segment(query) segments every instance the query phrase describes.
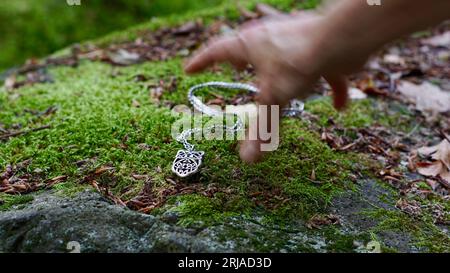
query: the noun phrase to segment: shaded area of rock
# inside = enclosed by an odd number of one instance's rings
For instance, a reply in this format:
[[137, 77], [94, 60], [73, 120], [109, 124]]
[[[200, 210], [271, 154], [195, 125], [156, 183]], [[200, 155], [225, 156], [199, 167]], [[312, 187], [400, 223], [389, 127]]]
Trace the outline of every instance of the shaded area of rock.
[[[308, 229], [305, 222], [300, 220], [289, 226], [281, 226], [265, 223], [261, 217], [233, 217], [221, 224], [193, 229], [176, 226], [178, 216], [166, 213], [158, 217], [139, 213], [111, 203], [99, 194], [91, 191], [83, 191], [73, 198], [62, 198], [50, 192], [36, 194], [33, 202], [21, 209], [11, 210], [0, 214], [0, 252], [69, 252], [68, 242], [80, 243], [80, 252], [262, 252], [365, 252], [367, 232], [378, 224], [377, 220], [366, 215], [362, 212], [378, 207], [388, 210], [395, 209], [391, 193], [373, 180], [362, 180], [358, 191], [349, 191], [334, 199], [330, 212], [339, 215], [341, 222], [339, 226], [320, 229]], [[418, 252], [411, 242], [410, 235], [402, 232], [387, 231], [376, 234], [385, 246], [404, 252]], [[342, 241], [350, 242], [343, 248], [335, 248]]]
[[36, 196], [35, 201], [25, 209], [8, 211], [0, 215], [0, 252], [68, 252], [67, 243], [74, 241], [80, 244], [80, 252], [183, 252], [192, 251], [192, 247], [197, 251], [215, 251], [216, 249], [207, 248], [202, 242], [198, 242], [187, 230], [172, 227], [149, 215], [140, 214], [110, 203], [98, 194], [89, 191], [79, 194], [75, 199], [65, 199], [46, 193]]
[[[349, 191], [338, 197], [333, 200], [331, 211], [341, 216], [342, 224], [343, 228], [353, 232], [366, 231], [371, 229], [377, 226], [378, 220], [364, 213], [365, 212], [379, 208], [387, 210], [396, 210], [395, 205], [395, 199], [392, 192], [381, 186], [375, 181], [370, 179], [361, 180], [359, 189], [355, 192]], [[418, 249], [412, 245], [412, 239], [410, 234], [402, 232], [385, 231], [378, 234], [377, 235], [383, 242], [386, 246], [402, 252], [418, 252]]]

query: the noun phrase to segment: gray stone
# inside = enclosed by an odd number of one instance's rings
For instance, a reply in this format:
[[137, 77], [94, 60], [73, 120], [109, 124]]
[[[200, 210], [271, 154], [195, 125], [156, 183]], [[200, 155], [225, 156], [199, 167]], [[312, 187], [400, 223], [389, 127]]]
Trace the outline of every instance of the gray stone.
[[[196, 239], [187, 232], [179, 228], [168, 225], [153, 216], [141, 214], [112, 204], [98, 194], [87, 190], [72, 199], [58, 197], [49, 193], [38, 194], [34, 201], [24, 209], [0, 213], [0, 251], [5, 252], [68, 252], [68, 242], [75, 242], [80, 245], [80, 252], [184, 252], [189, 251], [192, 244]], [[196, 247], [206, 249], [201, 242], [195, 242]]]
[[[358, 191], [348, 191], [334, 200], [329, 212], [339, 215], [342, 221], [337, 230], [338, 234], [335, 238], [328, 236], [321, 230], [311, 230], [300, 220], [287, 227], [264, 223], [261, 217], [233, 217], [221, 224], [195, 228], [184, 228], [177, 225], [179, 215], [170, 210], [165, 211], [159, 216], [145, 215], [111, 203], [99, 194], [89, 190], [79, 193], [76, 197], [72, 198], [58, 196], [51, 192], [36, 193], [32, 202], [20, 208], [0, 213], [0, 252], [69, 252], [78, 246], [81, 252], [318, 252], [339, 251], [333, 248], [333, 241], [342, 238], [356, 238], [377, 224], [376, 220], [366, 216], [361, 212], [378, 207], [389, 210], [395, 208], [392, 194], [372, 180], [362, 180]], [[414, 252], [418, 250], [412, 248], [409, 235], [397, 232], [384, 232], [377, 235], [388, 246], [403, 252]], [[356, 242], [353, 251], [365, 251], [363, 243]], [[351, 251], [348, 247], [340, 251]]]

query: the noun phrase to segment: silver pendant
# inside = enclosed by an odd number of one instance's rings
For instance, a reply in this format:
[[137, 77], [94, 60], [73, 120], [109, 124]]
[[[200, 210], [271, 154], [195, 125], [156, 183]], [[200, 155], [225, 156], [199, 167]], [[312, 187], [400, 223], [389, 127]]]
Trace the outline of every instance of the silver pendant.
[[[188, 137], [192, 135], [193, 133], [202, 132], [203, 128], [192, 128], [184, 131], [175, 139], [184, 145], [185, 150], [179, 150], [172, 165], [172, 171], [180, 177], [186, 177], [199, 171], [204, 153], [203, 151], [194, 151], [194, 146], [188, 142]], [[193, 94], [196, 90], [206, 88], [214, 88], [236, 90], [245, 90], [251, 93], [258, 93], [259, 89], [251, 85], [238, 83], [212, 82], [209, 82], [197, 85], [190, 88], [188, 92], [188, 100], [196, 110], [210, 117], [218, 117], [223, 116], [224, 113], [206, 105], [197, 97]], [[292, 100], [289, 107], [283, 109], [283, 116], [295, 117], [300, 115], [303, 111], [304, 105], [302, 101]], [[232, 126], [220, 126], [228, 132], [235, 133], [241, 130], [245, 129], [244, 123], [237, 114], [232, 114], [237, 117], [236, 123]], [[210, 127], [206, 129], [216, 128], [214, 124], [214, 127]]]
[[205, 152], [201, 151], [194, 151], [182, 150], [178, 150], [178, 151], [172, 165], [172, 171], [180, 177], [184, 177], [188, 176], [197, 172], [202, 162], [202, 158]]

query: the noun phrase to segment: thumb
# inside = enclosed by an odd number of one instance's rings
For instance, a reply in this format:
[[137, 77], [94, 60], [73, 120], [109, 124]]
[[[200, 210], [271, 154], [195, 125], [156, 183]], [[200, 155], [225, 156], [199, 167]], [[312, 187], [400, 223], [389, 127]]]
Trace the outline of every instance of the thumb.
[[269, 82], [264, 82], [261, 86], [261, 92], [258, 101], [259, 101], [257, 117], [250, 120], [245, 140], [241, 142], [240, 149], [240, 156], [242, 160], [248, 163], [253, 163], [261, 161], [266, 152], [276, 150], [279, 144], [279, 134], [280, 112], [281, 114], [280, 106], [272, 95], [274, 91]]

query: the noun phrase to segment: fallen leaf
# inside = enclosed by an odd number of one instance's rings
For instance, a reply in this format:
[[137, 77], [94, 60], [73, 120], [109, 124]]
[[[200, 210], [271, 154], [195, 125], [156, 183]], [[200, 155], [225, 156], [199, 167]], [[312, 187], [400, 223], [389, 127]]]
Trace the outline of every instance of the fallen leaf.
[[161, 86], [156, 86], [158, 87], [152, 87], [150, 90], [150, 96], [155, 102], [159, 102], [163, 94], [164, 90]]
[[152, 147], [149, 145], [145, 143], [141, 143], [137, 145], [139, 149], [147, 151], [151, 150]]
[[132, 101], [132, 106], [136, 108], [139, 108], [141, 105], [138, 100], [134, 99]]
[[416, 171], [416, 164], [414, 162], [416, 161], [417, 157], [417, 153], [418, 153], [417, 151], [413, 151], [408, 157], [408, 166], [407, 164], [409, 171], [414, 172]]
[[4, 85], [5, 89], [9, 91], [10, 90], [14, 89], [17, 81], [16, 80], [16, 76], [14, 75], [10, 75], [12, 76], [7, 77], [4, 82]]
[[94, 174], [97, 175], [99, 175], [107, 171], [114, 170], [114, 167], [103, 165], [105, 166], [102, 166], [95, 170]]
[[404, 66], [406, 62], [404, 61], [406, 60], [398, 55], [394, 54], [386, 54], [385, 56], [384, 54], [383, 60], [385, 63], [396, 64]]
[[440, 161], [448, 168], [446, 169], [450, 169], [450, 142], [446, 139], [437, 145], [430, 147], [423, 147], [418, 149], [417, 152], [422, 156], [430, 157], [434, 160]]
[[65, 175], [60, 175], [62, 176], [58, 176], [53, 178], [48, 181], [47, 182], [46, 186], [49, 187], [50, 187], [58, 183], [63, 182], [67, 180], [67, 176]]
[[443, 172], [443, 166], [442, 162], [438, 161], [437, 161], [430, 163], [424, 162], [420, 162], [416, 163], [416, 165], [418, 172], [419, 173], [425, 176], [433, 176], [431, 177], [437, 176], [441, 173]]
[[448, 170], [444, 170], [440, 175], [442, 179], [443, 179], [449, 183], [450, 183], [450, 171]]
[[314, 228], [319, 229], [323, 226], [330, 225], [339, 225], [340, 223], [340, 218], [336, 215], [332, 214], [324, 215], [317, 214], [319, 215], [314, 215], [306, 224], [309, 229], [313, 229]]
[[350, 99], [354, 100], [358, 100], [365, 99], [367, 98], [367, 94], [360, 90], [361, 89], [355, 88], [350, 88], [349, 91], [349, 95]]
[[398, 91], [408, 99], [408, 100], [416, 105], [416, 109], [423, 112], [442, 113], [450, 111], [450, 92], [446, 92], [437, 86], [427, 82], [422, 83], [421, 85], [417, 85], [406, 81], [401, 81], [398, 86]]
[[313, 169], [311, 173], [310, 178], [312, 180], [316, 180], [316, 176], [315, 169]]
[[429, 45], [437, 47], [450, 47], [450, 31], [447, 31], [443, 33], [427, 39], [423, 40], [422, 43], [426, 45]]
[[215, 98], [210, 100], [206, 103], [209, 105], [222, 105], [224, 103], [224, 99], [222, 98]]
[[132, 177], [137, 180], [148, 180], [149, 178], [149, 176], [148, 175], [132, 174]]
[[430, 177], [439, 177], [444, 180], [448, 183], [450, 183], [450, 142], [446, 139], [437, 145], [429, 147], [423, 147], [417, 150], [417, 153], [423, 157], [431, 158], [432, 162], [417, 162], [416, 165], [418, 173]]
[[111, 52], [108, 54], [111, 62], [116, 65], [129, 65], [138, 63], [140, 60], [140, 56], [139, 54], [130, 52], [124, 49], [119, 49], [119, 50], [115, 52]]
[[422, 210], [420, 205], [417, 201], [413, 200], [409, 201], [404, 199], [399, 199], [396, 204], [396, 207], [407, 214], [411, 215], [412, 216], [418, 216], [421, 214]]
[[200, 25], [193, 21], [190, 21], [186, 23], [173, 31], [173, 34], [178, 35], [185, 35], [198, 30]]

